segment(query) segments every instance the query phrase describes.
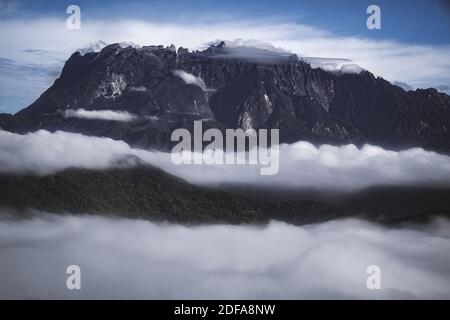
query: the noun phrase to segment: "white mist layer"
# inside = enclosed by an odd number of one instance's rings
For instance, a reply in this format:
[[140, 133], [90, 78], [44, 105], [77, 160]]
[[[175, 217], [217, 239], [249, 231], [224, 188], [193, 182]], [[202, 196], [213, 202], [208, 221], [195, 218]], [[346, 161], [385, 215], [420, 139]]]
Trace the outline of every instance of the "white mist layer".
[[[82, 217], [41, 215], [28, 220], [14, 221], [0, 220], [0, 298], [111, 298], [224, 299], [334, 298], [450, 298], [450, 221], [438, 220], [420, 229], [409, 228], [389, 229], [358, 220], [342, 220], [300, 227], [273, 222], [264, 227], [223, 225], [191, 227], [176, 225], [160, 225], [140, 220], [119, 220], [87, 216]], [[66, 267], [77, 264], [81, 269], [81, 290], [66, 290]], [[378, 265], [381, 269], [381, 290], [368, 290], [366, 269], [369, 265]]]
[[[172, 163], [170, 153], [166, 153], [132, 148], [124, 142], [111, 139], [58, 131], [54, 133], [42, 130], [24, 135], [15, 134], [0, 130], [0, 172], [8, 173], [33, 172], [40, 174], [50, 174], [70, 167], [101, 169], [112, 167], [130, 155], [139, 157], [146, 162], [197, 185], [242, 184], [276, 187], [303, 187], [353, 189], [359, 189], [374, 185], [450, 185], [450, 157], [416, 148], [398, 152], [385, 150], [379, 147], [367, 145], [360, 149], [353, 145], [339, 146], [324, 145], [316, 147], [307, 142], [298, 142], [290, 145], [284, 144], [280, 146], [279, 165], [279, 172], [271, 176], [261, 176], [259, 165], [220, 165], [194, 164], [176, 165]], [[201, 153], [193, 156], [201, 157]]]
[[68, 118], [72, 117], [89, 119], [104, 120], [116, 121], [127, 122], [134, 120], [136, 116], [125, 111], [101, 110], [92, 110], [78, 109], [76, 110], [66, 110], [64, 114], [65, 117]]

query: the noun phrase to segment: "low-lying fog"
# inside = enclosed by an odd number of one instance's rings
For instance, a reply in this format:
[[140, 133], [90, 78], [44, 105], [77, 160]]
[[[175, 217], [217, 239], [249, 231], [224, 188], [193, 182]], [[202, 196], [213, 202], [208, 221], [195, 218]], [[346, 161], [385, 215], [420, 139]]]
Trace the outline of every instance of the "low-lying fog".
[[[89, 216], [61, 216], [38, 213], [24, 220], [10, 219], [4, 211], [0, 223], [0, 298], [205, 298], [289, 298], [450, 298], [450, 220], [436, 220], [429, 225], [388, 228], [358, 220], [341, 220], [300, 227], [272, 221], [268, 226], [240, 226], [220, 225], [191, 227], [167, 224], [158, 224], [137, 220], [113, 219]], [[66, 267], [77, 264], [81, 269], [81, 290], [67, 290], [66, 285]], [[381, 269], [381, 290], [369, 290], [366, 285], [367, 275], [366, 270], [369, 265], [378, 265]]]
[[418, 148], [399, 151], [389, 151], [380, 147], [367, 145], [360, 149], [353, 145], [338, 146], [324, 145], [317, 147], [307, 142], [280, 145], [279, 164], [279, 172], [274, 175], [261, 175], [259, 165], [209, 165], [205, 164], [187, 165], [177, 165], [171, 162], [170, 153], [158, 152], [132, 148], [124, 142], [110, 139], [60, 131], [53, 133], [43, 130], [23, 135], [0, 131], [0, 173], [11, 173], [34, 172], [41, 174], [49, 174], [72, 167], [95, 169], [102, 169], [114, 166], [127, 156], [139, 157], [142, 161], [161, 168], [167, 172], [185, 179], [192, 183], [200, 185], [241, 184], [259, 186], [284, 187], [334, 188], [338, 190], [357, 190], [376, 185], [398, 185], [402, 186], [429, 185], [450, 186], [450, 157]]

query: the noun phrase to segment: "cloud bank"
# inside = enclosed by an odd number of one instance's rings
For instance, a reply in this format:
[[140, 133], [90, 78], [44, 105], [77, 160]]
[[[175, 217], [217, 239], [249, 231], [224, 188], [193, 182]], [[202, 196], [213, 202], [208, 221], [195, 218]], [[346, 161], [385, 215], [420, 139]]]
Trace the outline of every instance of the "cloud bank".
[[51, 133], [45, 130], [41, 130], [37, 132], [24, 135], [15, 134], [4, 131], [0, 131], [0, 172], [11, 172], [15, 173], [26, 172], [35, 172], [41, 174], [46, 174], [62, 170], [72, 167], [99, 169], [103, 169], [112, 166], [117, 159], [121, 159], [124, 155], [133, 153], [131, 149], [126, 143], [105, 138], [84, 136], [79, 134], [61, 132]]
[[65, 110], [64, 116], [67, 118], [73, 117], [78, 118], [105, 120], [116, 121], [127, 122], [135, 120], [138, 117], [125, 111], [101, 110], [94, 110], [88, 111], [90, 110], [80, 109], [74, 110], [68, 109], [70, 110]]
[[[374, 146], [367, 145], [360, 149], [353, 145], [339, 146], [324, 145], [316, 147], [307, 142], [298, 142], [290, 145], [284, 144], [280, 146], [280, 158], [279, 172], [272, 176], [261, 176], [259, 165], [209, 165], [205, 164], [195, 165], [176, 165], [172, 163], [170, 153], [166, 153], [132, 148], [124, 142], [101, 137], [93, 137], [60, 131], [53, 133], [43, 130], [23, 135], [0, 131], [0, 172], [36, 172], [40, 174], [48, 174], [71, 167], [99, 169], [115, 166], [130, 155], [139, 158], [148, 163], [161, 168], [167, 172], [199, 185], [242, 184], [273, 187], [306, 187], [336, 189], [360, 189], [374, 185], [450, 185], [450, 157], [418, 148], [401, 151], [390, 151]], [[202, 157], [202, 154], [193, 154], [194, 157]], [[239, 157], [246, 156], [240, 152]]]
[[[438, 220], [420, 229], [413, 228], [389, 229], [358, 220], [342, 220], [300, 227], [273, 222], [264, 227], [223, 225], [192, 227], [173, 225], [161, 225], [139, 220], [118, 220], [87, 216], [60, 216], [43, 215], [25, 220], [0, 220], [0, 298], [78, 299], [105, 298], [225, 299], [374, 298], [429, 298], [450, 299], [450, 221]], [[66, 267], [74, 264], [81, 267], [81, 290], [66, 290]], [[381, 269], [381, 290], [368, 290], [366, 286], [367, 277], [366, 270], [369, 265], [378, 265]]]

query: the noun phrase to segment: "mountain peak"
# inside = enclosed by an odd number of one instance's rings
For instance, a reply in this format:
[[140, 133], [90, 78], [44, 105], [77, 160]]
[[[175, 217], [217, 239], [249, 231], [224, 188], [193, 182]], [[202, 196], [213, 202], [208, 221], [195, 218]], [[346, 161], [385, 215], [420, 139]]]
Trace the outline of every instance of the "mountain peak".
[[[108, 136], [136, 146], [169, 149], [171, 132], [178, 128], [192, 129], [194, 120], [203, 120], [205, 125], [222, 130], [228, 128], [256, 129], [267, 128], [280, 130], [280, 141], [288, 143], [303, 140], [315, 143], [342, 144], [351, 143], [358, 144], [369, 143], [393, 149], [412, 147], [421, 147], [450, 153], [450, 97], [433, 90], [407, 92], [383, 79], [378, 78], [352, 64], [338, 72], [329, 72], [312, 66], [291, 53], [264, 43], [239, 40], [229, 42], [224, 40], [211, 44], [206, 50], [190, 52], [182, 47], [155, 45], [134, 48], [118, 43], [104, 46], [100, 52], [82, 55], [78, 52], [67, 61], [59, 79], [34, 103], [14, 116], [12, 120], [2, 120], [2, 126], [23, 132], [41, 129], [74, 131], [92, 135]], [[101, 115], [128, 112], [132, 121], [114, 121]], [[73, 110], [79, 117], [67, 117], [67, 109]], [[102, 42], [95, 49], [107, 44]]]
[[136, 48], [141, 48], [141, 46], [132, 42], [126, 42], [108, 43], [104, 41], [100, 40], [91, 43], [82, 48], [77, 49], [76, 51], [83, 55], [87, 53], [95, 52], [99, 52], [104, 48], [112, 44], [116, 44], [122, 48], [125, 48], [130, 46]]

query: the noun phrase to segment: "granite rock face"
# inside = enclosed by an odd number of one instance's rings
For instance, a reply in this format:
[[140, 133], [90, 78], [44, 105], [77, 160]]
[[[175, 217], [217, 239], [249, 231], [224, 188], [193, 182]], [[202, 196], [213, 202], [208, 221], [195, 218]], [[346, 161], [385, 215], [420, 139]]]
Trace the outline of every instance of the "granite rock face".
[[[304, 140], [319, 144], [323, 143], [340, 144], [354, 143], [358, 145], [368, 143], [394, 149], [420, 147], [446, 153], [450, 152], [450, 97], [433, 89], [406, 91], [364, 70], [358, 73], [331, 72], [315, 68], [295, 55], [277, 53], [255, 48], [229, 48], [222, 42], [203, 51], [190, 52], [183, 48], [157, 46], [131, 47], [123, 48], [117, 44], [107, 46], [99, 52], [75, 53], [69, 58], [56, 82], [32, 104], [13, 116], [1, 115], [0, 126], [4, 129], [21, 133], [44, 129], [52, 131], [61, 130], [108, 137], [125, 141], [133, 146], [166, 150], [171, 147], [170, 135], [175, 128], [193, 129], [193, 120], [203, 120], [203, 128], [279, 128], [281, 142]], [[136, 116], [132, 122], [67, 117], [65, 112], [70, 109], [126, 111]]]

